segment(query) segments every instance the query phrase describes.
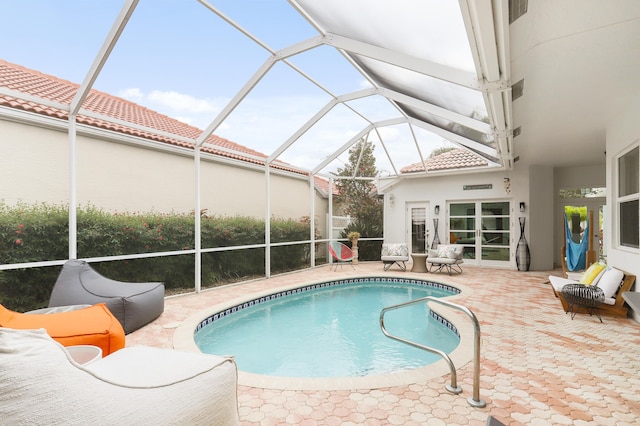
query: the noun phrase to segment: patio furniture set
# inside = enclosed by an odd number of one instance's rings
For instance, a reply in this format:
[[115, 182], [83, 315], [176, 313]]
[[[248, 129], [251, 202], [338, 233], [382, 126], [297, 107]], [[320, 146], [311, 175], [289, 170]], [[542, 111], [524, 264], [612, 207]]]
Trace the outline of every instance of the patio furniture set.
[[157, 318], [164, 311], [164, 285], [160, 283], [126, 283], [105, 278], [83, 261], [71, 260], [65, 263], [52, 291], [48, 307], [25, 313], [15, 312], [0, 305], [0, 384], [0, 420], [9, 424], [144, 424], [239, 424], [237, 393], [237, 368], [234, 358], [148, 347], [125, 347], [125, 336]]
[[[584, 272], [569, 274], [568, 278], [548, 276], [555, 295], [559, 298], [566, 313], [571, 313], [572, 320], [577, 313], [587, 313], [595, 316], [602, 322], [601, 314], [617, 317], [626, 317], [629, 309], [625, 304], [626, 299], [630, 299], [640, 307], [640, 300], [633, 299], [633, 293], [629, 292], [635, 281], [635, 276], [601, 263], [594, 263]], [[407, 244], [401, 243], [392, 244], [384, 243], [382, 247], [381, 257], [385, 271], [389, 270], [395, 263], [402, 271], [406, 271], [406, 263], [411, 255], [412, 261], [412, 272], [428, 272], [435, 273], [445, 271], [451, 276], [451, 272], [462, 273], [463, 253], [463, 246], [452, 244], [440, 244], [437, 249], [431, 249], [426, 253], [411, 253], [409, 256]]]
[[577, 313], [587, 313], [595, 316], [602, 322], [601, 314], [617, 317], [627, 317], [628, 309], [625, 305], [624, 294], [630, 290], [635, 280], [635, 275], [629, 274], [600, 262], [592, 263], [582, 274], [571, 274], [568, 278], [550, 275], [549, 280], [555, 295], [560, 300], [564, 310], [567, 313], [571, 312], [573, 319]]
[[141, 283], [130, 283], [112, 280], [102, 276], [92, 268], [87, 262], [73, 259], [65, 263], [51, 293], [48, 307], [25, 313], [15, 312], [0, 305], [0, 327], [19, 329], [35, 329], [44, 328], [50, 336], [65, 346], [82, 345], [90, 345], [99, 347], [105, 356], [123, 348], [125, 344], [125, 336], [157, 318], [164, 311], [164, 284], [155, 282]]
[[[463, 256], [463, 246], [454, 244], [441, 244], [435, 249], [429, 249], [427, 253], [411, 253], [412, 263], [412, 272], [420, 272], [424, 273], [428, 272], [435, 273], [445, 270], [450, 276], [452, 272], [462, 273], [461, 263], [464, 263]], [[382, 245], [381, 258], [383, 262], [385, 272], [395, 264], [403, 271], [407, 271], [405, 262], [409, 261], [409, 256], [407, 244], [403, 243], [398, 243], [392, 244], [386, 243]]]

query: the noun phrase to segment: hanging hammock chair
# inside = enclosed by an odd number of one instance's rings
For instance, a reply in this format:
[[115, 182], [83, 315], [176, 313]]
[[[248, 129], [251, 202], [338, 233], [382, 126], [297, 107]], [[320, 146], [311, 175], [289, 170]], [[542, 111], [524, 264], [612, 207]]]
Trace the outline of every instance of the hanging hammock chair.
[[582, 235], [582, 240], [578, 243], [574, 242], [566, 213], [564, 214], [565, 232], [565, 240], [566, 238], [565, 249], [566, 263], [568, 271], [582, 270], [586, 268], [587, 256], [587, 251], [589, 248], [589, 231], [590, 219], [586, 223], [585, 229]]

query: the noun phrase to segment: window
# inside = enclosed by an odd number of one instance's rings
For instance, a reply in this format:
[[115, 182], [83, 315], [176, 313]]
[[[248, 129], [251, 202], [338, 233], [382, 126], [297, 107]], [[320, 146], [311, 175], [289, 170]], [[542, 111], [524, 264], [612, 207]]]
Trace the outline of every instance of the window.
[[602, 198], [606, 197], [606, 188], [600, 187], [588, 187], [584, 188], [574, 188], [560, 189], [560, 198], [564, 199], [567, 198], [596, 198], [600, 197]]
[[637, 146], [619, 157], [617, 162], [618, 170], [618, 197], [617, 202], [618, 212], [619, 232], [618, 239], [620, 246], [634, 248], [639, 248], [640, 231], [639, 228], [640, 217], [639, 212], [640, 188], [640, 180], [639, 176], [640, 166], [639, 148]]

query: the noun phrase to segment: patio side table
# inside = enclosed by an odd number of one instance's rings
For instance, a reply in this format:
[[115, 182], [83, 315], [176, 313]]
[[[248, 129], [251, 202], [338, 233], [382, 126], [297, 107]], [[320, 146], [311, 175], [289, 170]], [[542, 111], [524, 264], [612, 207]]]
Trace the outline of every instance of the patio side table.
[[602, 289], [596, 286], [590, 286], [582, 284], [567, 284], [562, 289], [562, 296], [567, 302], [568, 306], [567, 310], [572, 312], [571, 318], [573, 319], [578, 309], [576, 308], [585, 308], [590, 315], [594, 314], [597, 316], [601, 323], [603, 322], [599, 313], [598, 308], [604, 301], [604, 293]]
[[411, 272], [427, 273], [428, 271], [426, 265], [426, 260], [429, 254], [425, 253], [411, 253], [412, 261], [412, 267]]

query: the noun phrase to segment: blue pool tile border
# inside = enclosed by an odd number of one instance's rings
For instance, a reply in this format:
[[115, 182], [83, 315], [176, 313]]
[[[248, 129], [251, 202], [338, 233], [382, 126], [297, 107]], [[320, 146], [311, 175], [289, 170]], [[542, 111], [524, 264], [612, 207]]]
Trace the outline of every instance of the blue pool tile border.
[[445, 326], [459, 337], [460, 337], [460, 335], [456, 327], [449, 321], [444, 317], [440, 315], [432, 310], [429, 310], [430, 314], [434, 319], [438, 321]]
[[[460, 294], [461, 290], [453, 286], [441, 283], [418, 279], [409, 278], [385, 277], [368, 277], [364, 278], [352, 278], [312, 284], [294, 289], [280, 291], [267, 296], [263, 296], [228, 308], [222, 311], [213, 314], [201, 321], [196, 327], [194, 334], [198, 333], [202, 328], [220, 319], [246, 308], [273, 300], [288, 296], [318, 289], [351, 284], [358, 284], [368, 282], [403, 284], [427, 286], [445, 290], [455, 294]], [[431, 310], [430, 311], [431, 316], [459, 336], [459, 332], [455, 326], [445, 318]]]

